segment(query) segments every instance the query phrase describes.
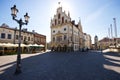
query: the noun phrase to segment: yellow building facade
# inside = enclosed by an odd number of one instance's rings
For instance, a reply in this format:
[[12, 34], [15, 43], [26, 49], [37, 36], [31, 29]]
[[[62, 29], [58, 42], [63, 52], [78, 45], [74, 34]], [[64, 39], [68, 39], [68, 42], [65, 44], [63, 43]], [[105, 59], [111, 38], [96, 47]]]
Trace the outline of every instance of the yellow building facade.
[[91, 36], [88, 34], [84, 33], [84, 48], [87, 49], [91, 49], [92, 45], [92, 43]]
[[[10, 28], [8, 25], [4, 24], [0, 26], [0, 43], [12, 43], [16, 44], [19, 43], [19, 30], [16, 28]], [[21, 43], [26, 44], [33, 44], [34, 42], [34, 34], [31, 32], [27, 31], [27, 29], [22, 29], [21, 34]]]

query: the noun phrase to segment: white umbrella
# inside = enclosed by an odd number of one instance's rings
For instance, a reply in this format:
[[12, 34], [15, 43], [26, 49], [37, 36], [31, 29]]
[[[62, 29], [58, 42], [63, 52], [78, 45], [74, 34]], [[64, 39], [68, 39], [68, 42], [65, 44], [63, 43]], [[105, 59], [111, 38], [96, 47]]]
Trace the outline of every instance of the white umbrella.
[[33, 44], [33, 46], [40, 46], [37, 44]]
[[6, 47], [14, 47], [14, 44], [10, 43], [8, 43], [7, 42]]
[[41, 44], [38, 46], [43, 47], [45, 46]]
[[3, 47], [14, 47], [14, 44], [10, 43], [0, 43], [0, 46]]
[[5, 47], [6, 45], [6, 43], [1, 43], [0, 46]]
[[29, 47], [34, 45], [30, 44], [26, 46], [28, 46]]
[[18, 44], [14, 44], [14, 47], [18, 47]]
[[23, 44], [21, 44], [21, 47], [27, 47], [27, 45]]

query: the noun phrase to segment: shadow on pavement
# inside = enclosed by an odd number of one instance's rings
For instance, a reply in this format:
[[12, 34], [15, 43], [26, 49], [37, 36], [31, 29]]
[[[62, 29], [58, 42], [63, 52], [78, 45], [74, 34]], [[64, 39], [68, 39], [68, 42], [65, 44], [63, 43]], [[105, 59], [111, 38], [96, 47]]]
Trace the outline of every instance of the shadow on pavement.
[[[103, 54], [99, 52], [83, 52], [85, 53], [79, 52], [71, 52], [67, 53], [61, 52], [60, 53], [56, 52], [46, 52], [46, 53], [22, 59], [22, 73], [18, 75], [14, 75], [15, 67], [15, 65], [12, 66], [6, 69], [5, 69], [3, 73], [0, 73], [0, 80], [120, 80], [120, 64], [116, 63], [115, 62], [120, 62], [119, 60], [115, 60], [115, 58], [107, 57], [108, 56], [119, 57], [119, 55], [111, 53], [103, 53]], [[4, 65], [0, 67], [4, 67], [7, 65]], [[115, 71], [118, 69], [119, 72]], [[111, 68], [114, 67], [115, 67], [115, 69]], [[112, 62], [113, 60], [114, 62]]]
[[16, 63], [17, 62], [11, 62], [7, 64], [5, 64], [0, 66], [0, 68], [8, 66]]
[[108, 52], [103, 54], [108, 55], [120, 57], [120, 53], [114, 52]]

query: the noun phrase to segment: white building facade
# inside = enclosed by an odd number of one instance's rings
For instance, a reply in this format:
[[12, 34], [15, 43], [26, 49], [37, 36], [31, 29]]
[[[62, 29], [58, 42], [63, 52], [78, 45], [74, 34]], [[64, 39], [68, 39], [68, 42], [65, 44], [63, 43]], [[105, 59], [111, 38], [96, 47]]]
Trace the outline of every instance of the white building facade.
[[[6, 24], [2, 24], [0, 27], [0, 43], [15, 43], [13, 44], [19, 43], [19, 30], [16, 28], [11, 28], [7, 25]], [[26, 44], [33, 44], [34, 42], [34, 34], [31, 32], [27, 31], [27, 29], [22, 29], [21, 32], [21, 43]]]
[[71, 21], [70, 13], [68, 11], [68, 14], [65, 13], [65, 10], [63, 13], [62, 8], [63, 7], [58, 7], [56, 13], [53, 18], [54, 19], [51, 19], [50, 27], [51, 29], [51, 50], [56, 51], [77, 51], [81, 48], [83, 48], [83, 35], [82, 28], [80, 20], [76, 26], [75, 21]]
[[84, 48], [87, 49], [91, 49], [92, 45], [90, 44], [92, 44], [91, 37], [89, 34], [84, 33]]

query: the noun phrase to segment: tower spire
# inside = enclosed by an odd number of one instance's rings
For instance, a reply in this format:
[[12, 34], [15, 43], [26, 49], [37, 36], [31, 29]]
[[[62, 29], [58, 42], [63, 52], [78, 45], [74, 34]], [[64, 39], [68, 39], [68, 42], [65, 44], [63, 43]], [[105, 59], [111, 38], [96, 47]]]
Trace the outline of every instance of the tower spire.
[[68, 15], [70, 18], [70, 12], [68, 10]]
[[81, 26], [81, 18], [79, 16], [79, 23]]

